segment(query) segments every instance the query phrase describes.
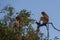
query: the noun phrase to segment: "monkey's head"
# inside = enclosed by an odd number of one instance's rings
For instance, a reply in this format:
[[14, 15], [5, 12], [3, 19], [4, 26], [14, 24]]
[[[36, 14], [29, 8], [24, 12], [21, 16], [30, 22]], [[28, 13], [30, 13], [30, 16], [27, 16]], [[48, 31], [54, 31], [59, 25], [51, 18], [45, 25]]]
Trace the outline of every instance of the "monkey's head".
[[42, 16], [48, 18], [49, 17], [46, 12], [42, 11], [44, 12], [41, 12]]
[[19, 19], [18, 15], [16, 18], [17, 22]]
[[43, 11], [43, 12], [40, 13], [43, 15], [47, 14]]

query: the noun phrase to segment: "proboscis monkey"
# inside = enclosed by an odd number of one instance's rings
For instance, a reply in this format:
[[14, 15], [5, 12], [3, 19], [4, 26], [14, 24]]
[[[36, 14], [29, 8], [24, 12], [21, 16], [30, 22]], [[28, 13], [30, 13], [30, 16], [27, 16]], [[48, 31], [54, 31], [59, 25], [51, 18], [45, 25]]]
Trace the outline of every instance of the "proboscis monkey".
[[[47, 26], [46, 25], [49, 21], [49, 17], [45, 12], [41, 12], [42, 16], [42, 18], [41, 16], [39, 22], [36, 22], [37, 26], [38, 24], [37, 29], [39, 30], [40, 25], [41, 26], [45, 26], [43, 25]], [[41, 23], [42, 20], [42, 25]]]
[[49, 21], [49, 17], [45, 12], [41, 12], [42, 16], [43, 17], [41, 17], [39, 22], [43, 21], [42, 22], [42, 24], [46, 25]]
[[18, 16], [16, 17], [17, 23], [19, 28], [23, 27], [24, 23], [21, 21], [20, 22], [20, 17]]

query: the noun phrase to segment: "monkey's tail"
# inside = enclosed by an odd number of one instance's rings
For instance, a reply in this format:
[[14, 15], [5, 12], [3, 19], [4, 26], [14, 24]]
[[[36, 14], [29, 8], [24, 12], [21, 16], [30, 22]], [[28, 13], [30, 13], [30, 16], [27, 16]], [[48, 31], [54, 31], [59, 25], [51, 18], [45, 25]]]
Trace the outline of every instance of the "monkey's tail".
[[54, 23], [48, 23], [51, 24], [54, 29], [58, 31], [60, 31], [60, 30], [56, 28], [53, 24]]

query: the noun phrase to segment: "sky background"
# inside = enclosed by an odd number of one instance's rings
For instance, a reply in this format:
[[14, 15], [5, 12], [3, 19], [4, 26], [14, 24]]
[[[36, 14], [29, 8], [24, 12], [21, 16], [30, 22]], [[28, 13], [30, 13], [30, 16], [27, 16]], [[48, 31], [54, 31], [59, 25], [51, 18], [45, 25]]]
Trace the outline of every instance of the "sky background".
[[[53, 23], [57, 29], [60, 29], [60, 0], [0, 0], [0, 10], [6, 6], [6, 5], [10, 5], [14, 7], [16, 11], [22, 10], [23, 9], [27, 9], [25, 10], [31, 11], [31, 13], [35, 15], [31, 15], [33, 16], [31, 17], [37, 20], [38, 22], [41, 15], [41, 12], [44, 11], [49, 15], [50, 22], [54, 22]], [[50, 34], [50, 38], [52, 38], [52, 39], [56, 36], [58, 36], [60, 39], [60, 32], [53, 29], [54, 28], [50, 25], [49, 27], [50, 31], [49, 29]], [[41, 31], [46, 34], [46, 28], [45, 27], [41, 27]], [[0, 14], [0, 19], [4, 17], [2, 15], [4, 14]], [[34, 24], [33, 26], [36, 30], [36, 26], [38, 25]]]

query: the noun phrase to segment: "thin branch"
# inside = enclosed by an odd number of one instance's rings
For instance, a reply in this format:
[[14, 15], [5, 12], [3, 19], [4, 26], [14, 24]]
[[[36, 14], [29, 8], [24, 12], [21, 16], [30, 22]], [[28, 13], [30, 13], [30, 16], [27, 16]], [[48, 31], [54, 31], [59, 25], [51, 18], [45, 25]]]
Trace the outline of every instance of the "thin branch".
[[47, 33], [47, 40], [49, 40], [49, 25], [50, 24], [46, 25]]

